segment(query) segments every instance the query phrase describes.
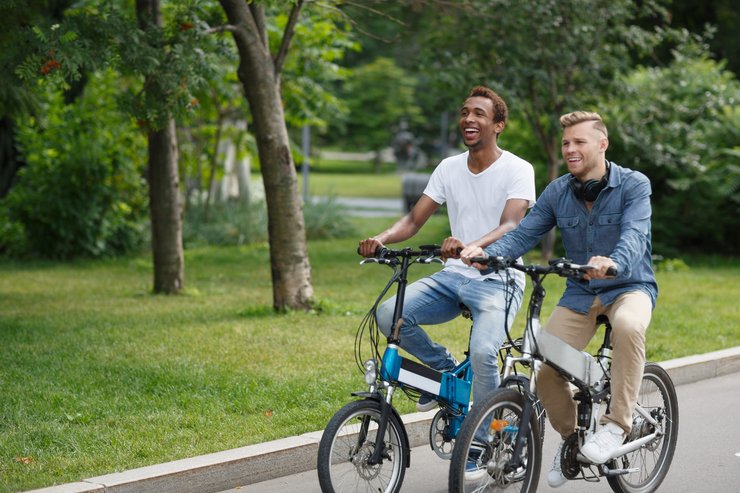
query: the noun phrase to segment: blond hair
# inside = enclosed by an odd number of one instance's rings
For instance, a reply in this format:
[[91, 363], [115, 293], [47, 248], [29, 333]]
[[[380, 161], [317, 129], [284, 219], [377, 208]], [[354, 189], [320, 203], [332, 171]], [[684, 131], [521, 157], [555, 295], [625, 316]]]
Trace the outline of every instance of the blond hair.
[[562, 115], [560, 118], [560, 123], [563, 129], [583, 122], [592, 121], [593, 123], [593, 128], [603, 133], [608, 139], [608, 131], [600, 115], [595, 112], [579, 111], [575, 111]]

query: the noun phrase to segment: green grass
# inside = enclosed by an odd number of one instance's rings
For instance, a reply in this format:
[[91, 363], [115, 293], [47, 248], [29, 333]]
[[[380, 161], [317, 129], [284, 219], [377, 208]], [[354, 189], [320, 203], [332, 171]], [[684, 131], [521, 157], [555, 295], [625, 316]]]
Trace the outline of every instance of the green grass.
[[[273, 314], [267, 245], [193, 249], [186, 252], [186, 293], [181, 296], [151, 296], [151, 266], [148, 256], [107, 261], [0, 263], [0, 464], [0, 492], [25, 490], [232, 448], [322, 429], [333, 413], [351, 398], [350, 392], [365, 388], [354, 362], [353, 347], [356, 327], [391, 270], [377, 265], [359, 266], [355, 249], [358, 238], [311, 242], [309, 246], [318, 309], [311, 313]], [[740, 262], [692, 259], [689, 270], [659, 273], [661, 296], [648, 335], [648, 358], [657, 361], [740, 345], [740, 331], [737, 332]], [[460, 355], [467, 342], [467, 323], [459, 319], [445, 326], [432, 327], [429, 334]], [[414, 243], [439, 242], [445, 234], [445, 218], [435, 216]], [[360, 237], [387, 227], [388, 219], [356, 219]], [[543, 313], [549, 313], [562, 289], [562, 279], [547, 280], [548, 296]], [[416, 266], [413, 278], [433, 272], [434, 266]], [[412, 404], [404, 396], [397, 400], [402, 412], [412, 412]]]
[[[310, 173], [308, 181], [310, 194], [316, 196], [345, 196], [352, 197], [356, 196], [378, 198], [401, 198], [401, 178], [400, 174], [386, 173], [377, 174], [369, 173], [343, 174], [322, 173]], [[298, 189], [302, 191], [303, 183], [303, 177], [298, 175]]]

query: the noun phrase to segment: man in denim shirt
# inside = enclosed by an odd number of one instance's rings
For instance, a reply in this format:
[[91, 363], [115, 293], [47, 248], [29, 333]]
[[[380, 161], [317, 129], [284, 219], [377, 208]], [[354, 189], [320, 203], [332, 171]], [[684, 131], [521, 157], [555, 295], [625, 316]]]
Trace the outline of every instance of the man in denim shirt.
[[[632, 424], [632, 413], [637, 399], [645, 361], [645, 335], [657, 297], [657, 286], [651, 262], [651, 185], [643, 174], [607, 161], [608, 132], [600, 116], [595, 113], [578, 111], [561, 116], [560, 121], [563, 128], [562, 153], [570, 173], [555, 180], [546, 187], [531, 211], [516, 228], [488, 247], [472, 252], [464, 261], [479, 255], [519, 257], [534, 247], [553, 226], [559, 227], [567, 257], [577, 263], [595, 266], [581, 281], [567, 280], [565, 291], [544, 329], [582, 351], [595, 334], [597, 315], [608, 315], [613, 328], [612, 397], [609, 413], [602, 418], [601, 428], [584, 443], [581, 453], [594, 463], [604, 463], [612, 451], [621, 445]], [[538, 375], [538, 393], [553, 427], [564, 439], [573, 433], [576, 426], [576, 405], [567, 382], [550, 367], [544, 364]], [[552, 488], [562, 486], [567, 480], [561, 472], [560, 455], [561, 443], [547, 481]], [[615, 267], [618, 273], [613, 279], [606, 274], [608, 267]], [[472, 264], [482, 270], [484, 265]]]

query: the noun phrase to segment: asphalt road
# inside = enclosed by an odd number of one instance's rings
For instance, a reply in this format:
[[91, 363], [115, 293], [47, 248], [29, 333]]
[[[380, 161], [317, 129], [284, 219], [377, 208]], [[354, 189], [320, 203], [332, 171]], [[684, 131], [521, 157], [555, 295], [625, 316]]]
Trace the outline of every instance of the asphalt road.
[[[716, 493], [740, 492], [740, 372], [677, 387], [680, 420], [678, 445], [668, 476], [660, 488], [660, 492], [677, 493], [687, 492]], [[412, 449], [411, 466], [407, 471], [401, 492], [406, 493], [447, 493], [448, 463], [437, 457], [428, 445]], [[279, 493], [298, 491], [305, 493], [320, 493], [316, 470], [241, 487], [223, 493]], [[543, 452], [544, 462], [538, 492], [610, 492], [610, 488], [605, 480], [598, 483], [587, 483], [583, 481], [572, 481], [556, 490], [547, 487], [546, 478], [557, 444], [555, 434], [548, 424]]]

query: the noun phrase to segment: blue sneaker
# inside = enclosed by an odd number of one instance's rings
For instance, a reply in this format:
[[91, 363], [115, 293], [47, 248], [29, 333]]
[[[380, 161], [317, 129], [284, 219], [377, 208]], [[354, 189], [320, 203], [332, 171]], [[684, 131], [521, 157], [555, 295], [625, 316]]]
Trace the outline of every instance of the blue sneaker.
[[425, 412], [430, 411], [437, 407], [438, 403], [436, 400], [425, 394], [424, 394], [419, 397], [416, 405], [417, 411], [421, 412]]

